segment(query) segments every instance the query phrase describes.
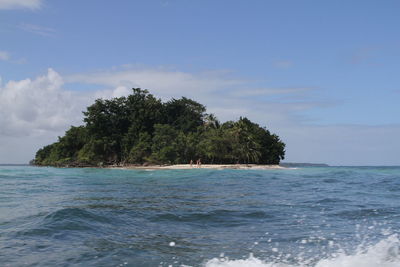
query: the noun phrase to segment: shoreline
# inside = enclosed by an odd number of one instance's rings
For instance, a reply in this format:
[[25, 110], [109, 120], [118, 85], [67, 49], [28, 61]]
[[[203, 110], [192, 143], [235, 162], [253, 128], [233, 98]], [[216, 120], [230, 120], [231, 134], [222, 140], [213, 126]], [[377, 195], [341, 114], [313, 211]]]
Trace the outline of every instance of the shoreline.
[[122, 169], [145, 170], [175, 170], [198, 169], [215, 169], [219, 170], [226, 169], [242, 169], [247, 170], [251, 169], [258, 170], [265, 170], [284, 169], [288, 169], [287, 167], [283, 167], [278, 165], [269, 165], [247, 164], [202, 164], [199, 168], [195, 163], [191, 166], [188, 164], [177, 164], [175, 165], [158, 165], [140, 166], [136, 165], [120, 166], [107, 166], [104, 168]]

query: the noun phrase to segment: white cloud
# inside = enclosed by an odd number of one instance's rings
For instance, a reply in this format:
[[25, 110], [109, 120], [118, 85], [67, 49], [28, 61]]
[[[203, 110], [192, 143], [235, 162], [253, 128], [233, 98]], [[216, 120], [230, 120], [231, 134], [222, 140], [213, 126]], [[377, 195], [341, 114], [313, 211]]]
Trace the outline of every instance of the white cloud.
[[173, 71], [162, 69], [128, 69], [130, 70], [110, 71], [106, 71], [93, 73], [73, 75], [66, 77], [66, 81], [102, 85], [116, 88], [118, 87], [131, 88], [138, 87], [150, 89], [154, 93], [162, 97], [169, 97], [174, 96], [178, 97], [182, 96], [199, 95], [218, 90], [231, 87], [235, 87], [246, 82], [242, 80], [226, 77], [222, 74], [218, 72], [212, 72], [195, 74], [177, 71]]
[[262, 102], [258, 103], [257, 98], [260, 95], [266, 96], [289, 95], [304, 93], [312, 89], [304, 88], [258, 89], [244, 89], [244, 85], [251, 84], [251, 81], [231, 77], [229, 73], [220, 71], [200, 73], [196, 74], [162, 69], [129, 69], [127, 70], [98, 72], [94, 73], [72, 75], [65, 78], [66, 82], [95, 84], [109, 87], [114, 89], [95, 92], [97, 97], [107, 98], [115, 96], [128, 95], [133, 87], [138, 87], [144, 89], [148, 89], [155, 95], [165, 100], [172, 98], [178, 98], [183, 96], [191, 98], [206, 105], [209, 112], [215, 113], [222, 121], [237, 119], [241, 116], [248, 116], [252, 118], [257, 117], [259, 124], [271, 123], [271, 121], [275, 121], [280, 124], [289, 120], [290, 113], [297, 112], [302, 109], [310, 108], [313, 104], [298, 103], [282, 104], [264, 98]]
[[47, 75], [39, 77], [33, 80], [28, 79], [17, 81], [10, 81], [0, 88], [0, 126], [1, 124], [0, 133], [1, 136], [26, 136], [38, 134], [42, 132], [64, 130], [66, 125], [79, 122], [81, 120], [80, 111], [82, 104], [82, 96], [74, 94], [68, 91], [62, 89], [63, 81], [62, 77], [52, 69], [49, 69]]
[[42, 0], [0, 0], [0, 9], [17, 9], [21, 8], [36, 9], [40, 8], [42, 5]]
[[6, 61], [10, 59], [10, 56], [8, 52], [4, 51], [1, 51], [0, 49], [0, 61]]
[[36, 150], [44, 145], [52, 143], [68, 129], [72, 125], [81, 125], [83, 117], [82, 113], [88, 105], [92, 104], [96, 98], [103, 97], [117, 97], [123, 95], [127, 95], [129, 92], [127, 88], [119, 87], [106, 90], [90, 92], [72, 91], [64, 89], [65, 82], [62, 76], [50, 68], [46, 75], [40, 76], [34, 79], [27, 79], [16, 81], [9, 81], [3, 85], [0, 81], [0, 163], [25, 163], [34, 157]]
[[107, 90], [97, 92], [95, 96], [106, 98], [114, 96], [118, 91], [118, 96], [130, 94], [130, 88], [137, 87], [150, 90], [154, 94], [164, 100], [183, 96], [191, 98], [206, 105], [209, 112], [215, 113], [223, 121], [237, 119], [241, 116], [248, 116], [262, 125], [276, 126], [275, 129], [286, 124], [291, 124], [294, 119], [299, 123], [306, 120], [298, 114], [305, 110], [320, 106], [324, 103], [310, 101], [309, 95], [315, 88], [300, 87], [286, 88], [262, 88], [252, 87], [252, 81], [235, 77], [227, 71], [215, 71], [199, 73], [191, 73], [162, 69], [130, 68], [128, 65], [128, 69], [71, 75], [65, 78], [65, 82], [95, 84], [113, 88], [113, 91]]

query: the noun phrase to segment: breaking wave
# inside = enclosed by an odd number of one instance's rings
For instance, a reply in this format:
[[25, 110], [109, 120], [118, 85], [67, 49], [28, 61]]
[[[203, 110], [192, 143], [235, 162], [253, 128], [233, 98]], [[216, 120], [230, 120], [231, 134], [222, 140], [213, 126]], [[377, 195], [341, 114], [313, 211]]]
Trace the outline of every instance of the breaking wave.
[[205, 267], [285, 267], [396, 267], [400, 266], [400, 241], [397, 234], [394, 234], [372, 245], [363, 248], [359, 247], [354, 253], [349, 254], [341, 250], [331, 255], [327, 258], [321, 259], [316, 258], [302, 259], [296, 263], [291, 263], [285, 260], [281, 260], [286, 256], [290, 257], [290, 255], [280, 255], [276, 261], [265, 261], [251, 255], [246, 259], [231, 260], [225, 257], [211, 259], [205, 263]]

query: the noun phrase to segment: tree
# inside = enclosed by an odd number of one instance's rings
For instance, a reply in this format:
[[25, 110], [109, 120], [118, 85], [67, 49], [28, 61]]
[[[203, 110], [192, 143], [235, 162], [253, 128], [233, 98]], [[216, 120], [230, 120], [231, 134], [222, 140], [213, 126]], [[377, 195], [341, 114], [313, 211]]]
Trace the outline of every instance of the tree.
[[119, 98], [115, 98], [111, 100], [104, 100], [100, 99], [96, 100], [94, 104], [88, 107], [86, 112], [84, 112], [86, 125], [87, 130], [90, 136], [91, 146], [87, 146], [86, 149], [95, 149], [98, 153], [102, 153], [99, 157], [110, 163], [115, 163], [121, 160], [122, 147], [121, 146], [124, 134], [128, 131], [129, 126], [128, 111], [126, 108], [126, 97], [121, 97]]
[[238, 162], [249, 163], [258, 163], [261, 155], [260, 148], [261, 150], [261, 145], [257, 141], [254, 131], [258, 125], [253, 124], [251, 121], [246, 118], [241, 118], [236, 122], [233, 125], [231, 132], [233, 136], [234, 141], [233, 152]]
[[187, 98], [183, 97], [180, 99], [173, 99], [165, 103], [164, 107], [166, 119], [165, 123], [174, 127], [178, 130], [184, 131], [184, 133], [196, 131], [199, 126], [203, 125], [203, 119], [205, 111], [205, 107], [199, 103]]
[[151, 154], [151, 150], [152, 142], [151, 136], [146, 132], [143, 132], [139, 134], [139, 138], [138, 142], [134, 145], [130, 151], [129, 156], [129, 160], [128, 158], [129, 163], [138, 163], [142, 164], [143, 163], [148, 159]]
[[126, 100], [125, 107], [127, 111], [127, 115], [129, 122], [129, 126], [128, 130], [124, 132], [124, 135], [122, 145], [123, 146], [122, 153], [122, 158], [125, 159], [130, 152], [133, 146], [135, 146], [139, 139], [141, 133], [147, 133], [152, 137], [154, 130], [154, 125], [161, 123], [165, 120], [163, 112], [163, 105], [160, 99], [157, 99], [146, 90], [142, 90], [139, 88], [133, 88], [133, 94], [129, 95]]
[[171, 126], [166, 124], [157, 124], [154, 126], [155, 132], [154, 130], [154, 135], [152, 139], [152, 153], [150, 157], [150, 161], [157, 163], [170, 163], [168, 164], [176, 163], [176, 158], [177, 154], [176, 149], [176, 139], [178, 135], [178, 131]]
[[217, 118], [216, 118], [214, 114], [206, 114], [204, 118], [204, 124], [205, 128], [219, 129], [218, 128], [220, 127], [220, 123]]
[[72, 126], [57, 142], [39, 149], [36, 154], [35, 163], [39, 165], [69, 166], [123, 164], [130, 163], [134, 164], [153, 163], [161, 164], [186, 163], [193, 159], [202, 158], [204, 163], [248, 163], [277, 164], [284, 158], [285, 150], [285, 144], [274, 134], [245, 118], [240, 118], [237, 122], [231, 121], [220, 124], [217, 118], [212, 114], [206, 114], [205, 106], [189, 98], [173, 99], [164, 103], [145, 90], [134, 88], [131, 95], [108, 100], [98, 99], [84, 112], [84, 125], [77, 127]]

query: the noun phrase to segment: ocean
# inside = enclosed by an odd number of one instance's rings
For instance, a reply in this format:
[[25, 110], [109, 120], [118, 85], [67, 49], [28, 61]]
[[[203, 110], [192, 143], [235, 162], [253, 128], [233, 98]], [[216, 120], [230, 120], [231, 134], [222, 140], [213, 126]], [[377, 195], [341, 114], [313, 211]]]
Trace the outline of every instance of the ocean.
[[203, 169], [181, 170], [157, 170], [153, 171], [87, 168], [83, 169], [72, 169], [22, 166], [0, 166], [0, 266], [197, 266], [214, 267], [219, 266], [234, 267], [239, 266], [300, 267], [385, 267], [400, 266], [400, 167], [310, 167], [279, 170], [211, 170]]

